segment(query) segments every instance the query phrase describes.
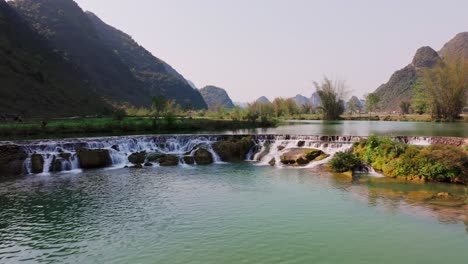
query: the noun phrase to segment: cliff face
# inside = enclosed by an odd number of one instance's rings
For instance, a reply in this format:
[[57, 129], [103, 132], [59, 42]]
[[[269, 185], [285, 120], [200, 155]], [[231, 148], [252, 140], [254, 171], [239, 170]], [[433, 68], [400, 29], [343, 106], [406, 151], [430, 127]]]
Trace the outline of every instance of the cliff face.
[[51, 47], [50, 43], [30, 27], [29, 23], [3, 0], [0, 0], [0, 111], [0, 115], [18, 115], [30, 117], [87, 115], [94, 114], [103, 114], [112, 112], [112, 107], [102, 100], [86, 81], [87, 75]]
[[225, 90], [221, 88], [214, 86], [207, 86], [199, 90], [204, 99], [210, 109], [215, 109], [219, 107], [223, 107], [229, 109], [234, 107], [234, 104], [229, 96]]

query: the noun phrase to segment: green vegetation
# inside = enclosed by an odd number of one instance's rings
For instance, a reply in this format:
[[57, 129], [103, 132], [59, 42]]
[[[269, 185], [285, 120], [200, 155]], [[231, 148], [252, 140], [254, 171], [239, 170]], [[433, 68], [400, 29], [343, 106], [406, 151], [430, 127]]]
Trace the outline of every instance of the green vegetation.
[[366, 96], [366, 103], [365, 107], [368, 112], [371, 113], [375, 111], [379, 102], [380, 102], [380, 97], [375, 93], [371, 93]]
[[330, 163], [331, 168], [336, 172], [340, 173], [344, 172], [351, 171], [356, 167], [361, 164], [361, 163], [360, 159], [353, 154], [348, 152], [337, 152], [333, 157]]
[[468, 184], [468, 153], [463, 148], [447, 145], [436, 145], [424, 147], [410, 145], [393, 141], [387, 138], [371, 136], [367, 139], [355, 144], [352, 153], [364, 162], [369, 164], [375, 169], [382, 172], [385, 176], [392, 177], [402, 177], [407, 179], [426, 180], [431, 181], [461, 183]]
[[337, 80], [333, 81], [325, 77], [322, 83], [313, 83], [316, 87], [319, 98], [320, 96], [321, 104], [319, 108], [323, 111], [323, 120], [336, 120], [340, 118], [340, 115], [344, 113], [344, 104], [343, 100], [345, 91], [345, 83], [341, 80]]

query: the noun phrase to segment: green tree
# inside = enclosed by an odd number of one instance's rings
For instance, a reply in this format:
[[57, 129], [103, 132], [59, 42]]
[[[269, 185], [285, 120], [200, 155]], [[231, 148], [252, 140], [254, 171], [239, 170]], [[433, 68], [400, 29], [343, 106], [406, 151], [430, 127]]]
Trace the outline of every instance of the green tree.
[[399, 106], [402, 113], [402, 114], [406, 115], [404, 114], [409, 114], [411, 103], [408, 101], [404, 101], [404, 100], [400, 102]]
[[419, 79], [418, 79], [414, 85], [412, 89], [413, 89], [413, 95], [414, 93], [412, 107], [416, 113], [420, 114], [420, 115], [428, 112], [430, 107], [430, 102], [428, 94], [425, 89], [423, 80]]
[[163, 113], [167, 106], [168, 100], [167, 98], [161, 95], [156, 95], [158, 96], [153, 96], [152, 101], [152, 105], [155, 115], [156, 120], [157, 118], [161, 117], [162, 112]]
[[458, 118], [464, 107], [466, 102], [466, 96], [468, 92], [468, 62], [451, 60], [446, 60], [445, 62], [441, 62], [431, 69], [426, 69], [424, 72], [424, 86], [428, 95], [431, 108], [432, 117], [449, 121], [453, 121]]
[[370, 113], [374, 112], [377, 108], [378, 103], [380, 102], [380, 98], [377, 94], [373, 93], [371, 93], [366, 96], [366, 110]]
[[314, 82], [318, 94], [321, 100], [321, 105], [320, 107], [323, 112], [323, 120], [336, 120], [340, 118], [340, 115], [344, 113], [344, 105], [343, 98], [346, 91], [346, 86], [344, 80], [332, 80], [325, 77], [324, 78], [321, 83]]

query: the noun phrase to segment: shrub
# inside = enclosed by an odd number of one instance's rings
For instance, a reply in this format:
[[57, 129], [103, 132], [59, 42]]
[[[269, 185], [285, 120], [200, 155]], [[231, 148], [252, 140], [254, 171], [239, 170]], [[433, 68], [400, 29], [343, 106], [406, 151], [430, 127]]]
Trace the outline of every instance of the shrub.
[[356, 167], [361, 163], [360, 159], [353, 154], [352, 153], [344, 152], [339, 152], [335, 154], [330, 163], [332, 169], [336, 172], [344, 172], [353, 170]]

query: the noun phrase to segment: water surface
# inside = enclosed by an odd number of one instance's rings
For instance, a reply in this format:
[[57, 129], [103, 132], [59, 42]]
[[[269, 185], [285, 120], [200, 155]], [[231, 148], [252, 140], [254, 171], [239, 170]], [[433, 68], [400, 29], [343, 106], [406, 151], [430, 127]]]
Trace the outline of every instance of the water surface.
[[465, 202], [444, 205], [422, 202], [421, 196], [443, 192], [449, 192], [466, 198], [467, 187], [438, 184], [412, 184], [396, 182], [389, 183], [366, 178], [360, 180], [334, 176], [318, 170], [290, 169], [278, 169], [245, 163], [190, 167], [184, 166], [166, 168], [156, 167], [139, 170], [117, 169], [99, 170], [76, 173], [28, 176], [21, 179], [0, 182], [0, 263], [24, 261], [50, 263], [65, 262], [80, 263], [464, 263], [468, 257], [468, 236], [464, 222], [468, 209]]

